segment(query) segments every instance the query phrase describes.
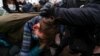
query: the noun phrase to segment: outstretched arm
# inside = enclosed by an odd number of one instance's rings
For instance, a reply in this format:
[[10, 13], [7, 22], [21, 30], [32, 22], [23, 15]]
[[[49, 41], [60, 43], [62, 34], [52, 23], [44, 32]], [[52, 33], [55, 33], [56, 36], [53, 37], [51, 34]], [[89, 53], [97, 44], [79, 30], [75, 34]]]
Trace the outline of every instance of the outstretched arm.
[[61, 24], [71, 25], [78, 26], [85, 26], [94, 25], [95, 23], [95, 17], [93, 16], [97, 15], [97, 14], [99, 11], [92, 8], [72, 8], [68, 9], [64, 8], [56, 8], [55, 10], [55, 14], [56, 16], [55, 17], [59, 18], [55, 20], [57, 22]]
[[100, 20], [99, 21], [100, 15], [100, 6], [99, 8], [100, 5], [93, 4], [89, 4], [83, 8], [68, 8], [70, 9], [64, 8], [55, 7], [50, 3], [46, 3], [43, 7], [42, 9], [41, 7], [41, 11], [40, 15], [44, 17], [52, 17], [53, 16], [57, 19], [55, 20], [58, 24], [59, 21], [60, 24], [64, 24], [72, 26], [72, 25], [77, 26], [92, 26], [96, 24], [96, 23], [100, 24], [99, 22]]

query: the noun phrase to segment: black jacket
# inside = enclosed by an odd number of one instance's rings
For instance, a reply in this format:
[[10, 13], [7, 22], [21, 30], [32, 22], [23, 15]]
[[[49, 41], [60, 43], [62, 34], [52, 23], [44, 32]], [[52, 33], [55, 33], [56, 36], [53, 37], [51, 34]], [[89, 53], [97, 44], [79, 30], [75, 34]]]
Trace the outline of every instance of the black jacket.
[[[87, 29], [88, 27], [89, 31], [91, 28], [93, 31], [93, 28], [96, 34], [97, 34], [99, 29], [100, 27], [100, 6], [99, 2], [97, 3], [90, 3], [86, 5], [82, 8], [68, 8], [70, 9], [64, 8], [56, 8], [55, 10], [55, 14], [57, 18], [55, 21], [57, 23], [64, 24], [70, 26], [80, 27], [82, 30], [82, 28], [86, 28]], [[96, 30], [97, 28], [98, 30]]]
[[[88, 4], [83, 8], [68, 8], [70, 9], [64, 8], [56, 8], [55, 10], [55, 14], [57, 18], [62, 18], [60, 19], [62, 20], [59, 19], [60, 23], [63, 24], [71, 25], [74, 26], [72, 25], [79, 26], [93, 26], [98, 25], [99, 27], [100, 23], [100, 4], [93, 3], [95, 4], [91, 3], [89, 4]], [[58, 13], [58, 11], [59, 11], [59, 12]]]
[[[58, 23], [70, 26], [71, 28], [72, 26], [71, 31], [71, 39], [69, 40], [69, 44], [71, 44], [72, 48], [74, 49], [76, 49], [72, 47], [76, 47], [75, 46], [77, 47], [79, 44], [80, 48], [79, 52], [81, 50], [85, 51], [89, 50], [89, 53], [92, 49], [90, 48], [94, 48], [94, 46], [95, 42], [98, 46], [98, 43], [100, 46], [100, 40], [99, 42], [100, 38], [100, 29], [99, 31], [100, 27], [100, 6], [99, 2], [98, 2], [95, 0], [94, 4], [93, 1], [90, 3], [86, 5], [82, 8], [68, 8], [70, 9], [64, 8], [55, 8], [55, 14], [56, 18], [55, 22]], [[80, 40], [78, 43], [76, 39], [80, 39]], [[73, 46], [74, 44], [78, 44], [77, 45]], [[73, 28], [74, 27], [76, 28]]]

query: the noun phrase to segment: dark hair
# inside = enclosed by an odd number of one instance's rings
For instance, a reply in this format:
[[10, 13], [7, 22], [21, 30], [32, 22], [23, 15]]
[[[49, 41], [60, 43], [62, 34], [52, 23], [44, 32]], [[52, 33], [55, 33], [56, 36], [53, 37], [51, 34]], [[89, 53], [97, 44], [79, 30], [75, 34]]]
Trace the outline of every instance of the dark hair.
[[[57, 26], [58, 25], [54, 24], [54, 19], [50, 18], [46, 19], [47, 18], [42, 18], [44, 19], [40, 20], [40, 31], [45, 32], [46, 32], [50, 30], [51, 29], [56, 29], [57, 31]], [[47, 31], [45, 31], [45, 30], [46, 30]]]
[[54, 42], [56, 34], [59, 32], [58, 29], [57, 25], [54, 24], [54, 20], [51, 18], [46, 19], [48, 18], [42, 18], [42, 20], [40, 20], [40, 31], [44, 33], [45, 36], [43, 36], [49, 40], [49, 44], [50, 43]]

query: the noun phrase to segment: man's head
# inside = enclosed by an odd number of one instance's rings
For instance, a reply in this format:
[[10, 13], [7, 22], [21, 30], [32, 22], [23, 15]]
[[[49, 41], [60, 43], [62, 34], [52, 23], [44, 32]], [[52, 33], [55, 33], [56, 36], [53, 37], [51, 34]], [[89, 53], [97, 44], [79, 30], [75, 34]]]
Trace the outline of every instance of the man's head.
[[57, 27], [58, 26], [54, 24], [54, 20], [51, 18], [45, 19], [47, 18], [42, 18], [44, 19], [40, 20], [40, 32], [43, 32], [44, 36], [43, 37], [49, 40], [47, 41], [50, 43], [54, 41], [55, 39], [56, 34], [59, 32]]
[[57, 25], [54, 24], [54, 20], [51, 18], [42, 18], [39, 23], [38, 23], [33, 26], [33, 34], [37, 35], [41, 43], [46, 43], [47, 42], [51, 44], [52, 43], [54, 43], [56, 34], [58, 33], [58, 29]]

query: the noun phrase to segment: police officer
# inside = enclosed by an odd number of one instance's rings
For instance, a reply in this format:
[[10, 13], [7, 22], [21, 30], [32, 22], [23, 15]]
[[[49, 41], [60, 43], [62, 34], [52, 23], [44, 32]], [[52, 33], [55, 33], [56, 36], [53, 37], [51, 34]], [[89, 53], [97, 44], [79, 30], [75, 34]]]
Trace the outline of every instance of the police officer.
[[[100, 27], [99, 29], [100, 25], [99, 19], [100, 17], [100, 1], [98, 0], [89, 0], [89, 3], [87, 4], [82, 8], [72, 8], [66, 9], [68, 8], [63, 8], [53, 7], [51, 3], [50, 5], [50, 3], [45, 5], [41, 10], [41, 11], [40, 15], [44, 17], [48, 17], [51, 16], [56, 17], [55, 22], [55, 23], [62, 24], [70, 26], [80, 27], [79, 28], [76, 34], [70, 33], [72, 34], [71, 38], [69, 42], [71, 44], [78, 44], [78, 46], [83, 46], [85, 46], [80, 48], [78, 47], [77, 48], [77, 49], [81, 49], [79, 50], [77, 51], [79, 51], [82, 49], [84, 51], [81, 51], [84, 55], [82, 56], [91, 56], [92, 54], [93, 49], [95, 46], [100, 44], [99, 39], [100, 41], [100, 36], [99, 38], [100, 33], [99, 31]], [[89, 34], [87, 35], [88, 34], [83, 35], [85, 32]], [[81, 31], [83, 31], [83, 33], [78, 33]], [[78, 41], [74, 40], [77, 39], [76, 38], [80, 40]], [[72, 47], [75, 45], [69, 45]], [[82, 34], [83, 36], [83, 37], [81, 36]], [[74, 37], [77, 36], [79, 37]], [[79, 43], [81, 42], [82, 44]], [[86, 36], [88, 37], [85, 37]], [[96, 40], [98, 41], [95, 41]], [[85, 54], [86, 53], [88, 54]]]

